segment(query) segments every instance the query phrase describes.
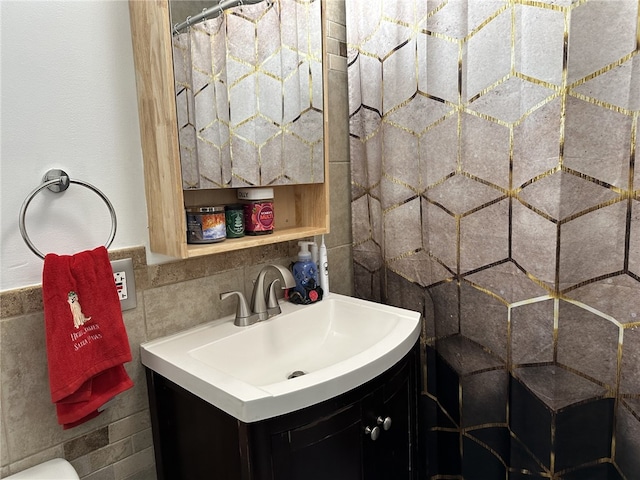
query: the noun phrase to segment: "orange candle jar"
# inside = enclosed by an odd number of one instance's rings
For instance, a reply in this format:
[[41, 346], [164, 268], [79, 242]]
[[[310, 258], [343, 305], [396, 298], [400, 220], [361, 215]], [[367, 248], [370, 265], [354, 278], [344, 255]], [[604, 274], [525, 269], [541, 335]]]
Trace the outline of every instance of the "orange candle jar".
[[222, 241], [226, 239], [226, 232], [225, 211], [223, 206], [216, 206], [212, 207], [190, 207], [186, 208], [187, 224], [187, 243], [192, 244], [212, 243]]

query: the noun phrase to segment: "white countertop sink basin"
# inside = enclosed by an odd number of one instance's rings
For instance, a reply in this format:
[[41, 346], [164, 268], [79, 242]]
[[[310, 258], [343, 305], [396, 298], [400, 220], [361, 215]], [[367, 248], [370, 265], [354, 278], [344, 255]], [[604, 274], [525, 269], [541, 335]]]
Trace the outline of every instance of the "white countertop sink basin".
[[[263, 420], [304, 408], [344, 393], [378, 376], [402, 358], [416, 342], [420, 331], [420, 313], [331, 293], [318, 303], [304, 306], [281, 302], [282, 313], [267, 320], [247, 327], [238, 327], [233, 324], [233, 315], [179, 333], [142, 344], [142, 364], [236, 418], [247, 423]], [[288, 379], [295, 371], [305, 374]]]

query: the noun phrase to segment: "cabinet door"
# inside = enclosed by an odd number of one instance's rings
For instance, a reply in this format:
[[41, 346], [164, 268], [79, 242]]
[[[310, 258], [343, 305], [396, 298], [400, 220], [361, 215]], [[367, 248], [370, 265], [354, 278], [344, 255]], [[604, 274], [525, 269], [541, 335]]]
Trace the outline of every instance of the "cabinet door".
[[371, 398], [372, 402], [365, 404], [363, 422], [365, 427], [380, 429], [374, 434], [365, 434], [364, 443], [364, 459], [365, 479], [370, 480], [410, 480], [415, 477], [412, 466], [415, 432], [414, 402], [412, 400], [412, 389], [413, 383], [409, 374], [409, 364], [397, 374], [390, 379], [384, 386], [377, 390]]
[[273, 478], [280, 480], [362, 480], [362, 435], [360, 402], [304, 426], [272, 435], [272, 456]]
[[238, 421], [230, 416], [156, 373], [146, 369], [157, 473], [158, 480], [245, 479], [246, 461], [242, 453], [242, 443], [239, 436]]
[[[218, 16], [172, 36], [178, 133], [184, 189], [211, 189], [296, 184], [323, 183], [325, 167], [323, 133], [324, 122], [321, 1], [282, 0], [274, 3], [264, 2], [250, 7], [251, 13], [242, 15], [242, 5], [232, 14]], [[182, 10], [185, 4], [206, 2], [171, 1], [172, 18], [181, 18], [175, 15], [178, 7]], [[198, 9], [192, 7], [181, 14], [182, 18], [198, 13]]]

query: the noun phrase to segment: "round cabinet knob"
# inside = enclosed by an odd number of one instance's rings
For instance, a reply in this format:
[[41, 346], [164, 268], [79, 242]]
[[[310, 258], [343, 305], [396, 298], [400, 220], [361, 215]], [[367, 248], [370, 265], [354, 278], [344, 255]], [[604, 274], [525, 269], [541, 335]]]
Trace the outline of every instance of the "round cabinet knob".
[[370, 435], [372, 441], [374, 441], [378, 439], [380, 435], [380, 428], [377, 426], [370, 428], [368, 425], [363, 432], [367, 435]]
[[386, 431], [390, 429], [392, 424], [392, 419], [389, 417], [384, 418], [380, 416], [377, 419], [377, 423], [378, 425], [382, 425], [382, 428]]

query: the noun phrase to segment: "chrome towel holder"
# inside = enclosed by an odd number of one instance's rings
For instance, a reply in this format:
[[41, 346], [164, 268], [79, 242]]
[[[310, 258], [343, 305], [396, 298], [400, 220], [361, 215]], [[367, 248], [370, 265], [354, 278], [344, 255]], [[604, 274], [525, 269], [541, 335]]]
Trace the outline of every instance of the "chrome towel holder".
[[46, 188], [55, 193], [59, 193], [64, 191], [68, 188], [70, 184], [77, 184], [86, 187], [93, 191], [104, 201], [108, 208], [110, 213], [112, 224], [110, 235], [105, 247], [109, 248], [115, 237], [117, 226], [117, 221], [114, 207], [104, 193], [94, 186], [86, 182], [69, 178], [65, 171], [58, 169], [50, 169], [44, 176], [41, 184], [30, 193], [24, 201], [21, 207], [19, 217], [19, 228], [23, 239], [31, 251], [43, 260], [46, 256], [39, 250], [35, 246], [29, 237], [26, 230], [25, 223], [25, 219], [28, 206], [35, 196], [41, 191]]

